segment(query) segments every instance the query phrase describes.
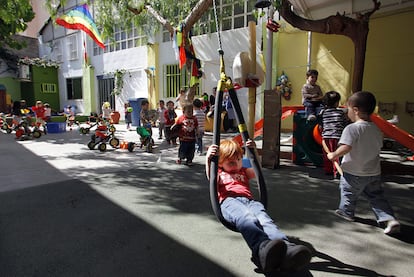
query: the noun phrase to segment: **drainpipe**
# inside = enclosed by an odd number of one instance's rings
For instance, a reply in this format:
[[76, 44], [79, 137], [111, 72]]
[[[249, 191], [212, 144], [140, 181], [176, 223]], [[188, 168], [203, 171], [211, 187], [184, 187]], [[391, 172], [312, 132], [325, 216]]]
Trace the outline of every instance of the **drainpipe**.
[[312, 32], [309, 31], [308, 34], [308, 41], [307, 62], [307, 70], [310, 70], [311, 69], [311, 65], [312, 59], [311, 60], [312, 44]]

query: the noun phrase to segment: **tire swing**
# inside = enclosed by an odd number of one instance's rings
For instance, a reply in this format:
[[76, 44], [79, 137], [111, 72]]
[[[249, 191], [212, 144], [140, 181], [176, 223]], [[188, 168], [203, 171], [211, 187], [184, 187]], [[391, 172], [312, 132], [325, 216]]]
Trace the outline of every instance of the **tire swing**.
[[[220, 137], [221, 117], [220, 117], [222, 110], [221, 104], [223, 99], [223, 94], [224, 90], [227, 90], [229, 94], [231, 103], [235, 111], [236, 119], [238, 125], [238, 129], [242, 137], [244, 143], [249, 139], [249, 135], [247, 129], [243, 116], [238, 98], [231, 79], [225, 74], [224, 55], [219, 28], [215, 0], [213, 0], [214, 8], [215, 22], [217, 29], [219, 47], [220, 63], [220, 79], [217, 86], [217, 94], [215, 101], [215, 107], [213, 129], [213, 143], [220, 146]], [[212, 208], [217, 218], [224, 226], [233, 231], [238, 232], [236, 226], [225, 219], [222, 214], [218, 197], [217, 179], [218, 175], [218, 156], [213, 156], [211, 160], [210, 169], [210, 181], [209, 185], [210, 197]], [[255, 149], [244, 147], [256, 176], [258, 192], [259, 192], [259, 200], [266, 209], [267, 207], [267, 190], [259, 161]]]

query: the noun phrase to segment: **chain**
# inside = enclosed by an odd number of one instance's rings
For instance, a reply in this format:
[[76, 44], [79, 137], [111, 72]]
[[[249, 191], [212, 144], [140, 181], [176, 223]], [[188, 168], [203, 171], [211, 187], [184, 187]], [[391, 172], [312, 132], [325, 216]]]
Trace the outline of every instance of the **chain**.
[[216, 29], [218, 38], [219, 50], [218, 48], [219, 54], [223, 55], [221, 54], [223, 53], [222, 46], [221, 35], [220, 31], [220, 27], [219, 25], [217, 11], [216, 0], [213, 0], [213, 8], [215, 20]]

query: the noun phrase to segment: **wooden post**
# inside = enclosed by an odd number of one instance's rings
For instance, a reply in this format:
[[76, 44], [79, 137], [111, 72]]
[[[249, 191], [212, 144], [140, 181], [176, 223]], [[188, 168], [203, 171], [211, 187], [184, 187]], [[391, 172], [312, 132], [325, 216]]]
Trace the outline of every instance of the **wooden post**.
[[[264, 116], [262, 150], [262, 167], [272, 169], [279, 167], [280, 163], [280, 140], [281, 118], [281, 94], [273, 90], [272, 89], [272, 77], [273, 69], [272, 71], [273, 53], [273, 32], [267, 28], [267, 40], [266, 63], [266, 83], [264, 95]], [[269, 9], [269, 17], [273, 19], [274, 10], [272, 6]]]
[[281, 94], [273, 90], [264, 90], [264, 97], [265, 98], [264, 105], [264, 122], [263, 126], [262, 167], [272, 169], [279, 167], [280, 155], [280, 137], [281, 119]]
[[[255, 75], [256, 73], [256, 23], [253, 21], [249, 21], [248, 25], [249, 27], [250, 48], [249, 55], [250, 64], [249, 73]], [[248, 98], [248, 132], [250, 137], [253, 138], [254, 134], [255, 115], [256, 95], [256, 87], [249, 87]]]

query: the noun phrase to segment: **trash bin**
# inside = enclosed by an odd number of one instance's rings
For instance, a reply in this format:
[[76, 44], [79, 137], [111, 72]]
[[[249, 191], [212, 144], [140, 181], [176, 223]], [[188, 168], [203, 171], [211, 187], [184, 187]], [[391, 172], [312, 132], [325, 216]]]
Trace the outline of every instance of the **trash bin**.
[[141, 104], [143, 100], [147, 100], [147, 98], [130, 98], [129, 101], [130, 105], [133, 109], [131, 116], [132, 118], [132, 126], [140, 126], [140, 118]]

